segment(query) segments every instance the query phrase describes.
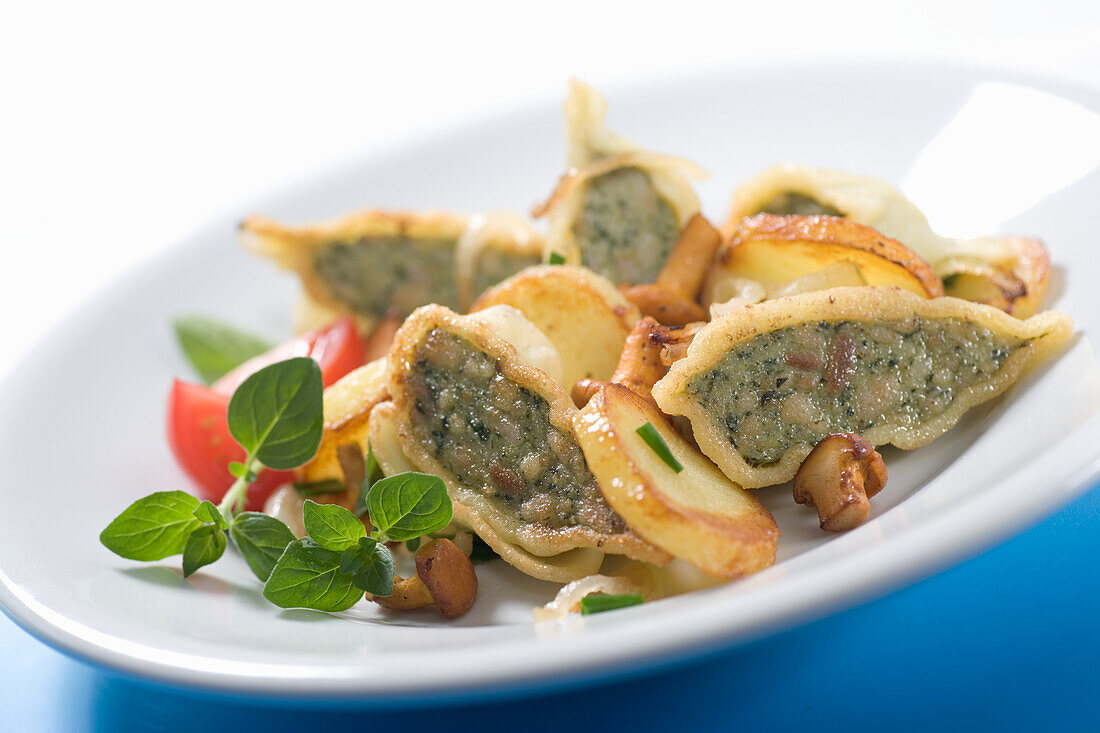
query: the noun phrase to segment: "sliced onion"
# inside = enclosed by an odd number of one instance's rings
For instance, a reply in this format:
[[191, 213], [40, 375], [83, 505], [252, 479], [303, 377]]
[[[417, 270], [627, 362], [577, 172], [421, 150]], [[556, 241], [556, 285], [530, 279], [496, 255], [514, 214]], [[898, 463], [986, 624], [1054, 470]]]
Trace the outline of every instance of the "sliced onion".
[[710, 307], [710, 316], [712, 320], [744, 306], [757, 303], [765, 299], [767, 294], [763, 285], [756, 281], [739, 277], [726, 277], [713, 279], [708, 288], [708, 298], [711, 302]]
[[263, 512], [283, 522], [295, 536], [300, 538], [306, 535], [303, 510], [304, 504], [304, 497], [291, 485], [289, 484], [280, 488], [270, 495], [264, 505]]
[[768, 300], [838, 287], [867, 285], [867, 282], [858, 266], [851, 262], [842, 261], [825, 268], [768, 288]]
[[614, 577], [602, 575], [592, 575], [569, 583], [560, 590], [554, 600], [541, 607], [533, 608], [535, 622], [552, 621], [565, 618], [570, 614], [578, 612], [580, 601], [585, 597], [594, 593], [613, 595], [640, 593], [646, 595], [642, 586], [628, 577]]

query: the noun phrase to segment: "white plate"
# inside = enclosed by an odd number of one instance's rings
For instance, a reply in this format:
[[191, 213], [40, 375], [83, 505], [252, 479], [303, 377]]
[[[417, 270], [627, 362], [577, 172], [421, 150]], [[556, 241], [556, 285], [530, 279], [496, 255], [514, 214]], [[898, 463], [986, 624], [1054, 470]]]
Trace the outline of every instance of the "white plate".
[[[974, 412], [944, 438], [918, 452], [887, 451], [890, 485], [874, 502], [874, 521], [840, 538], [819, 532], [813, 512], [791, 503], [787, 488], [762, 492], [782, 527], [778, 565], [742, 582], [540, 630], [531, 623], [529, 608], [553, 596], [555, 586], [522, 577], [496, 562], [479, 570], [482, 592], [473, 613], [452, 624], [427, 613], [384, 618], [366, 603], [339, 618], [308, 612], [283, 612], [262, 600], [259, 585], [234, 553], [187, 581], [180, 576], [178, 558], [147, 566], [118, 559], [98, 544], [97, 533], [127, 503], [149, 491], [189, 487], [171, 461], [163, 436], [164, 404], [171, 376], [189, 373], [172, 341], [168, 322], [177, 314], [202, 311], [251, 325], [274, 335], [285, 334], [295, 289], [292, 279], [242, 252], [235, 242], [235, 218], [217, 221], [150, 265], [102, 292], [20, 367], [0, 391], [0, 460], [6, 478], [0, 524], [0, 605], [32, 633], [73, 654], [113, 668], [175, 684], [283, 695], [383, 697], [495, 692], [637, 669], [747, 640], [898, 586], [1021, 529], [1083, 491], [1100, 467], [1100, 379], [1089, 335], [1100, 322], [1100, 206], [1100, 120], [1098, 95], [954, 67], [809, 67], [746, 71], [607, 90], [613, 127], [653, 148], [693, 158], [713, 173], [700, 188], [706, 213], [721, 221], [734, 184], [772, 162], [785, 160], [850, 169], [900, 182], [944, 226], [1040, 234], [1057, 262], [1051, 304], [1074, 315], [1082, 334], [1057, 360], [1031, 375], [1002, 399]], [[550, 190], [563, 166], [558, 99], [535, 109], [461, 130], [352, 165], [255, 203], [250, 210], [301, 222], [331, 216], [365, 205], [524, 210]]]

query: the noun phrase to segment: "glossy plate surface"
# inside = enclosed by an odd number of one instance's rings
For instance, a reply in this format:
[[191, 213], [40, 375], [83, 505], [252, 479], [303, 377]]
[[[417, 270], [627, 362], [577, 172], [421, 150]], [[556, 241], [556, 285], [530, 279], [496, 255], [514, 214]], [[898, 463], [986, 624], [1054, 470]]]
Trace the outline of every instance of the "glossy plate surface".
[[153, 490], [190, 488], [172, 462], [163, 438], [164, 404], [172, 375], [189, 375], [167, 327], [173, 316], [191, 312], [215, 314], [275, 336], [287, 334], [295, 281], [241, 251], [234, 236], [239, 214], [261, 213], [293, 221], [311, 221], [366, 206], [525, 210], [550, 191], [563, 166], [559, 100], [362, 160], [267, 198], [203, 230], [91, 301], [14, 372], [0, 390], [0, 460], [6, 469], [0, 525], [0, 606], [33, 634], [82, 658], [159, 681], [235, 692], [386, 699], [498, 691], [619, 673], [739, 643], [889, 590], [959, 559], [1035, 522], [1086, 489], [1100, 470], [1100, 376], [1090, 335], [1100, 326], [1100, 168], [1100, 98], [1097, 94], [988, 72], [945, 67], [828, 66], [749, 70], [608, 90], [611, 126], [648, 147], [689, 157], [712, 173], [699, 189], [707, 215], [721, 222], [734, 185], [773, 162], [787, 161], [849, 169], [899, 182], [944, 234], [1017, 233], [1043, 236], [1057, 265], [1049, 304], [1075, 316], [1079, 334], [1057, 359], [1031, 374], [1003, 398], [972, 412], [950, 434], [918, 452], [885, 451], [890, 484], [874, 501], [873, 521], [842, 537], [819, 532], [814, 513], [791, 503], [788, 487], [761, 492], [782, 528], [778, 565], [747, 580], [610, 614], [535, 627], [529, 609], [553, 597], [556, 586], [526, 578], [497, 562], [480, 567], [481, 595], [472, 613], [446, 624], [430, 613], [385, 617], [366, 603], [339, 617], [273, 608], [235, 553], [185, 581], [176, 558], [144, 566], [116, 558], [98, 544], [97, 533], [130, 501]]

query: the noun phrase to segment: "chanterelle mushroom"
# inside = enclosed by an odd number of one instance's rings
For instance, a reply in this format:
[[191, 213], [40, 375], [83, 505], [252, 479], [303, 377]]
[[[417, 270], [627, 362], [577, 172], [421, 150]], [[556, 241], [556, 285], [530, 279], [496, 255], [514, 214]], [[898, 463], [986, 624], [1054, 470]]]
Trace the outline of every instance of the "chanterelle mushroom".
[[392, 593], [388, 596], [373, 596], [368, 593], [368, 599], [387, 609], [394, 610], [410, 610], [432, 605], [435, 601], [427, 587], [419, 576], [414, 575], [408, 578], [401, 578], [395, 575]]
[[867, 440], [853, 433], [837, 433], [828, 435], [817, 444], [801, 465], [794, 479], [794, 498], [796, 502], [817, 508], [822, 530], [835, 532], [846, 531], [857, 527], [867, 519], [870, 510], [869, 499], [886, 485], [887, 471], [881, 456]]
[[449, 539], [436, 539], [428, 542], [420, 547], [415, 555], [417, 574], [407, 578], [395, 576], [392, 595], [384, 597], [367, 594], [367, 598], [390, 610], [408, 610], [420, 608], [434, 604], [445, 618], [454, 618], [462, 615], [472, 606], [477, 594], [477, 578], [470, 558]]
[[[635, 323], [625, 342], [617, 367], [609, 382], [625, 386], [651, 402], [652, 386], [667, 373], [670, 359], [680, 358], [701, 324], [693, 324], [687, 327], [671, 327], [663, 325], [651, 316], [645, 316]], [[573, 386], [571, 394], [578, 409], [583, 407], [600, 387], [601, 381], [590, 379], [577, 380]]]
[[643, 314], [654, 318], [662, 324], [670, 326], [683, 326], [693, 322], [706, 320], [706, 310], [696, 301], [721, 241], [720, 233], [700, 214], [696, 214], [687, 224], [654, 283], [635, 285], [624, 290], [625, 297], [639, 307]]
[[475, 572], [470, 560], [454, 543], [447, 539], [435, 539], [420, 547], [415, 556], [417, 575], [423, 582], [440, 612], [445, 618], [455, 618], [465, 613], [473, 604], [477, 594], [478, 584]]

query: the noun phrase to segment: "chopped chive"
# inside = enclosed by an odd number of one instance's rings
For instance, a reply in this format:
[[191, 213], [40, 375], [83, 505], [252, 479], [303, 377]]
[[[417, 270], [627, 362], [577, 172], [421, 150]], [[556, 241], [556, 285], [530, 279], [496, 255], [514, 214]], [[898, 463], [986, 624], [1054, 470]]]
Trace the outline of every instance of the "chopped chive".
[[677, 473], [682, 471], [683, 467], [680, 463], [674, 456], [664, 440], [653, 425], [648, 422], [636, 430], [637, 433], [647, 444], [671, 469]]
[[554, 265], [560, 265], [565, 264], [566, 260], [564, 256], [557, 252], [551, 252], [549, 258], [549, 264]]
[[328, 494], [341, 493], [346, 490], [345, 484], [340, 479], [328, 479], [324, 480], [311, 482], [294, 482], [293, 487], [300, 496], [307, 498], [315, 496]]
[[585, 596], [580, 602], [580, 611], [583, 616], [635, 605], [643, 604], [643, 596], [639, 593], [611, 595], [600, 594]]

